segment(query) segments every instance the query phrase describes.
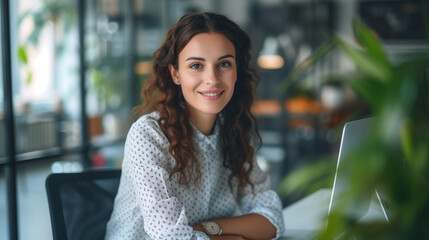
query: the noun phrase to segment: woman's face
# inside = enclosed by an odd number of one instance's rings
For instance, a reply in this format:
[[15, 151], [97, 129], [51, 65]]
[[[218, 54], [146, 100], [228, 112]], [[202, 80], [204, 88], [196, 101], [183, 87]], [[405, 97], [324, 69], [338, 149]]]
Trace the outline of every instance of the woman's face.
[[194, 36], [179, 54], [178, 61], [178, 68], [176, 69], [170, 65], [170, 71], [173, 80], [176, 84], [181, 86], [181, 90], [190, 110], [191, 115], [191, 119], [198, 120], [207, 119], [207, 117], [215, 117], [227, 104], [233, 95], [235, 83], [237, 79], [237, 71], [235, 53], [235, 48], [231, 41], [222, 34], [218, 33], [202, 33]]

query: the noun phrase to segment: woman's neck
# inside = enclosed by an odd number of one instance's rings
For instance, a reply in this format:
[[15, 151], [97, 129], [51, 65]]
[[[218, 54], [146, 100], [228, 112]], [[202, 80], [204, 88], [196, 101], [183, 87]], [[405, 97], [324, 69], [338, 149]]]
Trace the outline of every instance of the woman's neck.
[[197, 114], [191, 114], [190, 118], [190, 122], [203, 134], [207, 136], [211, 134], [213, 130], [213, 128], [216, 118], [216, 114], [201, 114], [195, 115]]

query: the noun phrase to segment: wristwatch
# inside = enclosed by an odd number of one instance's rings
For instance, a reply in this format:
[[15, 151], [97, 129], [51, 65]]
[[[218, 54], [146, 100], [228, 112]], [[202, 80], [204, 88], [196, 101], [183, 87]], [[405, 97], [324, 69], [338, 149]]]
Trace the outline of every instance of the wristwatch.
[[200, 224], [203, 226], [203, 227], [206, 234], [211, 235], [217, 235], [217, 236], [221, 235], [222, 231], [221, 227], [216, 222], [210, 221], [208, 222], [204, 222]]

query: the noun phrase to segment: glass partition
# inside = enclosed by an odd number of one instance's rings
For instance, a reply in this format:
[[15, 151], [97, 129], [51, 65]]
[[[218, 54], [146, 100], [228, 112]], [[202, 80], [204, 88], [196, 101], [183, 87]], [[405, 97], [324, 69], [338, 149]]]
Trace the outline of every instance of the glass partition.
[[8, 226], [8, 215], [7, 200], [6, 179], [4, 172], [4, 167], [0, 165], [0, 239], [7, 239], [8, 237], [8, 233], [9, 229]]
[[113, 141], [124, 140], [128, 128], [129, 104], [127, 88], [129, 81], [128, 65], [129, 61], [128, 57], [127, 18], [125, 13], [127, 1], [96, 1], [92, 0], [85, 2], [86, 13], [85, 40], [86, 86], [87, 91], [86, 102], [88, 121], [89, 137], [93, 145], [102, 145]]
[[83, 171], [83, 168], [80, 155], [76, 154], [54, 159], [44, 159], [41, 161], [26, 162], [25, 164], [20, 164], [17, 169], [17, 184], [18, 206], [19, 234], [20, 239], [35, 239], [35, 235], [37, 239], [52, 239], [52, 231], [50, 219], [50, 214], [45, 185], [46, 178], [52, 173], [61, 173], [78, 172]]
[[[7, 160], [6, 155], [5, 129], [4, 118], [4, 101], [3, 72], [4, 65], [3, 58], [3, 36], [2, 36], [0, 44], [0, 56], [2, 56], [0, 59], [0, 239], [7, 239], [9, 236], [9, 230], [8, 209], [7, 200], [8, 196], [7, 191], [7, 184], [4, 164]], [[0, 32], [4, 33], [3, 32], [3, 25], [0, 24]], [[3, 11], [0, 11], [0, 20], [2, 17]], [[4, 7], [2, 5], [0, 8]]]
[[[3, 80], [4, 82], [3, 75], [3, 68], [4, 66], [3, 61], [3, 57], [0, 60], [0, 163], [4, 163], [6, 161], [5, 154], [5, 147], [6, 143], [5, 140], [4, 119], [4, 93]], [[3, 56], [3, 51], [2, 53], [3, 48], [1, 46], [0, 49], [0, 56]], [[0, 25], [0, 32], [3, 32], [2, 27], [2, 25]], [[0, 41], [4, 41], [2, 37]], [[0, 12], [1, 15], [3, 13], [1, 12]], [[3, 45], [3, 42], [0, 43]]]
[[76, 0], [58, 0], [52, 1], [34, 0], [20, 0], [13, 2], [11, 14], [11, 27], [12, 45], [12, 58], [13, 72], [12, 81], [15, 118], [16, 152], [21, 155], [19, 159], [31, 158], [32, 154], [54, 154], [63, 150], [79, 146], [81, 141], [80, 136], [81, 127], [79, 121], [79, 93], [78, 54]]

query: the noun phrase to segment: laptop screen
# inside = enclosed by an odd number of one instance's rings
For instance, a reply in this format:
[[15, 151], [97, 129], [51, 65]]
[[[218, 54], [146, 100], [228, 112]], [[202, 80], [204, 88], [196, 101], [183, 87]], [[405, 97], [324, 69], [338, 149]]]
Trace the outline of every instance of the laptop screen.
[[[342, 173], [343, 166], [347, 164], [348, 159], [346, 156], [354, 150], [356, 150], [368, 135], [373, 121], [373, 117], [364, 119], [353, 121], [346, 123], [343, 130], [337, 164], [330, 201], [328, 211], [328, 215], [342, 202], [342, 198], [344, 198], [346, 190], [350, 187], [347, 174]], [[383, 200], [383, 195], [376, 191], [375, 191], [372, 199], [354, 199], [352, 203], [345, 210], [347, 215], [352, 217], [361, 221], [367, 221], [384, 219], [388, 221], [388, 215], [385, 208]]]

